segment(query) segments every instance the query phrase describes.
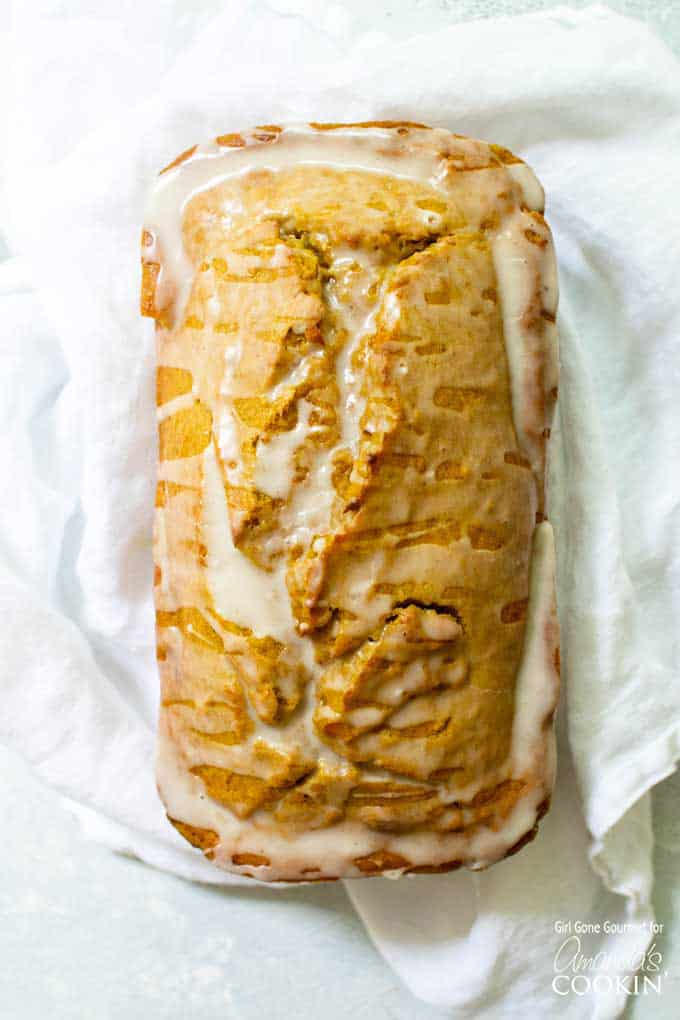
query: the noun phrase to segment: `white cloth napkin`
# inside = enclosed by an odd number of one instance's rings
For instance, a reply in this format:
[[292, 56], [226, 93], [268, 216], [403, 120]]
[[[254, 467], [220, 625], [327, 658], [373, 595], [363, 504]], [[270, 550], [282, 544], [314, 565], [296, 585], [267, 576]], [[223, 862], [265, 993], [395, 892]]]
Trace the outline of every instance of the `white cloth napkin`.
[[[503, 1019], [523, 1015], [607, 1018], [618, 1016], [627, 999], [625, 981], [652, 938], [650, 787], [673, 770], [680, 751], [680, 689], [677, 683], [677, 628], [680, 588], [680, 416], [677, 411], [680, 235], [680, 69], [668, 51], [641, 25], [597, 8], [470, 23], [396, 44], [376, 34], [351, 43], [341, 8], [302, 18], [247, 2], [147, 5], [36, 2], [16, 5], [9, 46], [15, 63], [3, 184], [13, 250], [23, 254], [0, 270], [3, 366], [0, 441], [5, 497], [0, 500], [0, 660], [3, 676], [0, 739], [23, 753], [41, 776], [68, 798], [91, 836], [163, 868], [202, 881], [232, 883], [191, 851], [166, 823], [153, 786], [153, 755], [157, 686], [153, 657], [150, 544], [154, 449], [152, 333], [138, 320], [138, 240], [146, 191], [157, 169], [195, 141], [251, 124], [296, 120], [416, 119], [496, 141], [521, 153], [544, 181], [561, 269], [562, 382], [553, 449], [551, 502], [558, 540], [559, 592], [566, 699], [561, 721], [559, 778], [554, 805], [535, 844], [486, 873], [348, 883], [348, 891], [378, 948], [416, 994], [463, 1017]], [[571, 988], [572, 971], [554, 956], [565, 937], [558, 924], [628, 922], [630, 930], [581, 938], [585, 956], [600, 950], [599, 979]], [[28, 285], [36, 285], [46, 316]]]

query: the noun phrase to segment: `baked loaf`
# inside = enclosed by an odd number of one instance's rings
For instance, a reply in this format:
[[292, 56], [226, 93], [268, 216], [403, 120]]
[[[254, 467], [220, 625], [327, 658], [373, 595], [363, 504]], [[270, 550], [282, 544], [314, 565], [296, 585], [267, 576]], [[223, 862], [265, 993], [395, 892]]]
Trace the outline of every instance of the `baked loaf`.
[[558, 692], [553, 540], [544, 505], [545, 453], [557, 383], [556, 270], [540, 185], [524, 162], [500, 147], [413, 123], [271, 125], [222, 137], [187, 151], [161, 173], [150, 202], [142, 242], [142, 311], [157, 321], [159, 462], [154, 541], [158, 655], [162, 688], [156, 779], [170, 820], [184, 837], [222, 868], [264, 880], [296, 881], [485, 867], [530, 841], [548, 804], [554, 773], [553, 717]]

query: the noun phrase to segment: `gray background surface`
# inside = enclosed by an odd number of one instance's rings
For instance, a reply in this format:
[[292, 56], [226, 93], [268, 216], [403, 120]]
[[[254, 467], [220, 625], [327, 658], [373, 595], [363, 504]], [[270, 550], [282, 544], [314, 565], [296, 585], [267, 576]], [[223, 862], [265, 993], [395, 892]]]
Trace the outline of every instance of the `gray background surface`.
[[[375, 952], [341, 885], [275, 891], [215, 889], [191, 884], [86, 842], [58, 798], [34, 779], [18, 757], [0, 748], [0, 817], [2, 821], [2, 849], [0, 859], [0, 1019], [5, 1020], [184, 1020], [188, 1018], [242, 1020], [310, 1020], [352, 1017], [357, 1020], [433, 1020], [451, 1015], [415, 1000]], [[636, 1020], [674, 1020], [680, 1013], [680, 940], [669, 930], [680, 906], [680, 781], [676, 775], [654, 792], [656, 911], [667, 930], [657, 941], [671, 980], [662, 999], [632, 1001], [627, 1016]], [[375, 30], [400, 38], [477, 17], [534, 11], [558, 6], [548, 0], [346, 0], [332, 7], [347, 12], [352, 36]], [[680, 54], [680, 3], [675, 0], [611, 0], [609, 7], [647, 22]], [[577, 0], [569, 6], [581, 9], [589, 4]]]

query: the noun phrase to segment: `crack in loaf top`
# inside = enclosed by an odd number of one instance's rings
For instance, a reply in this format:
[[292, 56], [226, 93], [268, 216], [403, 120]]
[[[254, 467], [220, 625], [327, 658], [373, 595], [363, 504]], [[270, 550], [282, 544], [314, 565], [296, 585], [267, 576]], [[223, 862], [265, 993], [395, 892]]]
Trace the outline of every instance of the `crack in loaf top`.
[[532, 831], [552, 786], [551, 721], [555, 700], [552, 534], [543, 514], [545, 446], [556, 388], [555, 270], [541, 187], [528, 167], [502, 148], [415, 124], [265, 126], [188, 150], [161, 174], [149, 207], [143, 239], [143, 308], [157, 323], [160, 460], [155, 539], [159, 653], [163, 689], [158, 768], [160, 792], [179, 831], [225, 867], [266, 879], [306, 879], [487, 864], [506, 854]]

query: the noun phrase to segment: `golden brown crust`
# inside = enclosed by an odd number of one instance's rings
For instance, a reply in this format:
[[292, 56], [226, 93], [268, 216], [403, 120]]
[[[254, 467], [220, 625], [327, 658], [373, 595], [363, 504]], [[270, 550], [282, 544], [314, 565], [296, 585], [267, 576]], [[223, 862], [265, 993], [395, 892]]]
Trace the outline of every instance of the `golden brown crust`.
[[428, 126], [417, 122], [409, 121], [387, 120], [374, 120], [372, 121], [350, 122], [338, 123], [340, 122], [310, 122], [310, 127], [319, 131], [342, 130], [349, 128], [372, 128], [370, 127], [397, 129], [404, 128], [415, 128], [424, 129]]
[[[513, 725], [518, 712], [515, 684], [527, 640], [532, 534], [543, 513], [543, 471], [520, 437], [494, 240], [505, 221], [523, 215], [522, 236], [536, 266], [522, 326], [540, 340], [553, 328], [554, 308], [545, 300], [542, 261], [550, 255], [549, 231], [539, 210], [529, 210], [509, 167], [524, 166], [511, 152], [406, 122], [372, 121], [354, 125], [312, 124], [319, 137], [378, 129], [380, 152], [394, 159], [392, 136], [422, 159], [437, 153], [448, 176], [449, 197], [424, 180], [329, 166], [286, 165], [276, 172], [255, 170], [198, 192], [186, 208], [181, 239], [191, 267], [190, 287], [178, 313], [177, 290], [159, 290], [169, 262], [151, 229], [143, 234], [142, 313], [157, 319], [160, 478], [156, 497], [155, 590], [162, 697], [159, 784], [177, 831], [222, 866], [267, 881], [318, 881], [399, 871], [417, 875], [483, 865], [519, 849], [534, 836], [551, 781], [547, 736], [531, 771], [513, 772]], [[215, 469], [236, 555], [266, 579], [279, 573], [294, 630], [290, 642], [223, 612], [214, 579], [213, 499], [206, 473]], [[309, 536], [280, 544], [299, 500], [322, 471], [333, 499], [328, 518]], [[287, 132], [275, 124], [217, 138], [226, 151], [280, 145]], [[299, 432], [284, 485], [267, 488], [261, 458]], [[349, 424], [343, 409], [343, 357], [362, 412]], [[544, 426], [537, 441], [544, 450], [556, 389], [537, 392]], [[332, 850], [344, 832], [359, 834], [367, 850], [354, 855]], [[201, 154], [195, 146], [164, 169], [176, 170]], [[546, 629], [546, 657], [552, 670], [555, 630]], [[225, 231], [220, 209], [241, 207]], [[357, 307], [372, 324], [354, 335]], [[231, 420], [228, 451], [224, 441], [225, 413]], [[520, 835], [502, 848], [504, 829]], [[334, 864], [318, 856], [325, 845]]]
[[189, 159], [193, 155], [196, 150], [197, 146], [195, 145], [180, 154], [159, 172], [161, 174], [165, 173]]

